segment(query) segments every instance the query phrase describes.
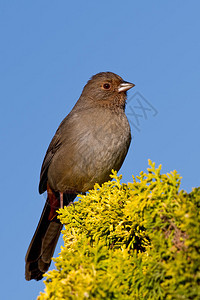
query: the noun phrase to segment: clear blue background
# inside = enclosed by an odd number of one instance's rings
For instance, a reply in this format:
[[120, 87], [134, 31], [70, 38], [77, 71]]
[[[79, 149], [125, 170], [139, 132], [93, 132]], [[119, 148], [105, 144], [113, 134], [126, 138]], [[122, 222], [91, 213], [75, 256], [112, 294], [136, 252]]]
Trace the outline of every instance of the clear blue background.
[[[0, 150], [1, 166], [1, 273], [1, 299], [34, 299], [44, 287], [43, 282], [26, 282], [24, 278], [24, 256], [40, 216], [46, 197], [38, 195], [38, 186], [40, 169], [46, 149], [58, 125], [71, 109], [78, 98], [87, 80], [94, 74], [101, 71], [112, 71], [120, 75], [126, 80], [136, 84], [135, 88], [128, 92], [129, 99], [138, 91], [159, 113], [154, 117], [151, 110], [147, 114], [147, 119], [140, 117], [139, 131], [132, 125], [133, 139], [129, 153], [121, 170], [124, 182], [132, 180], [131, 174], [137, 175], [141, 170], [146, 170], [149, 158], [158, 164], [162, 163], [164, 173], [175, 169], [183, 176], [182, 188], [189, 192], [194, 187], [200, 185], [199, 159], [200, 145], [199, 131], [200, 123], [200, 34], [199, 1], [98, 1], [68, 1], [64, 0], [54, 1], [35, 1], [9, 0], [0, 2], [0, 52], [1, 146]], [[134, 109], [136, 98], [128, 102], [127, 110]], [[59, 251], [61, 240], [56, 251], [56, 256]], [[134, 118], [129, 116], [134, 124]]]

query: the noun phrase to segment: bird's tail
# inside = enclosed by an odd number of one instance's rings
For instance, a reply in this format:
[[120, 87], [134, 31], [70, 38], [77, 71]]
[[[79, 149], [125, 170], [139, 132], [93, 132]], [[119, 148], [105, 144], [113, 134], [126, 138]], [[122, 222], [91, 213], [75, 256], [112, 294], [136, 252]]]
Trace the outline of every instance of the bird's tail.
[[[43, 276], [42, 276], [48, 269], [51, 263], [51, 259], [54, 253], [57, 242], [63, 225], [60, 222], [57, 218], [57, 213], [53, 218], [51, 217], [52, 213], [52, 208], [48, 196], [41, 216], [37, 227], [26, 254], [25, 260], [26, 264], [25, 269], [25, 277], [27, 281], [33, 279], [37, 280], [41, 280]], [[67, 205], [75, 199], [76, 195], [74, 194], [64, 194], [64, 199], [64, 203]], [[55, 208], [58, 209], [59, 207]]]

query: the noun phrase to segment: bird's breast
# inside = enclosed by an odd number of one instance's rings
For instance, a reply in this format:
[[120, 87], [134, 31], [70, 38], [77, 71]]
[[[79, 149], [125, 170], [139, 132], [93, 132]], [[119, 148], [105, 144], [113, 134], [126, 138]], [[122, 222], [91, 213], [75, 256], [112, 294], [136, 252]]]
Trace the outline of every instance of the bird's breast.
[[[65, 192], [70, 191], [84, 192], [92, 188], [96, 182], [100, 184], [108, 180], [112, 169], [119, 170], [123, 162], [128, 150], [131, 138], [129, 124], [124, 112], [117, 114], [110, 111], [88, 111], [71, 124], [68, 124], [69, 128], [66, 128], [66, 136], [61, 147], [54, 157], [49, 168], [48, 179], [52, 187], [56, 190]], [[73, 119], [77, 119], [75, 115]]]

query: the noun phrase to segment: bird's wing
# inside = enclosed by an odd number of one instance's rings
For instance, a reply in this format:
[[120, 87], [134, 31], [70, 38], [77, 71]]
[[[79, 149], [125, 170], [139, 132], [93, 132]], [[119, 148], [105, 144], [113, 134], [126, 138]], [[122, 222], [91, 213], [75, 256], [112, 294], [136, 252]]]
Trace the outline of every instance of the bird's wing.
[[65, 142], [65, 141], [69, 139], [71, 135], [70, 133], [70, 129], [75, 125], [73, 124], [77, 124], [77, 115], [72, 110], [63, 120], [59, 126], [48, 148], [42, 164], [40, 175], [39, 192], [41, 194], [46, 191], [47, 187], [47, 179], [48, 169], [53, 158], [55, 154]]
[[60, 127], [59, 127], [52, 140], [48, 148], [45, 156], [43, 162], [41, 169], [40, 175], [39, 192], [40, 194], [46, 191], [47, 187], [47, 177], [48, 169], [52, 159], [56, 152], [61, 146], [62, 144], [60, 132]]

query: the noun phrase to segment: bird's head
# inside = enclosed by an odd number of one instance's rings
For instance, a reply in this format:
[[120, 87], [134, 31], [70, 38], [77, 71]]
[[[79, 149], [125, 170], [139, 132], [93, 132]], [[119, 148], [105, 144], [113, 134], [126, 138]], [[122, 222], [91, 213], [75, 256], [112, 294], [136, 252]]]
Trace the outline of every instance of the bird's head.
[[112, 107], [119, 107], [123, 108], [125, 107], [126, 99], [126, 91], [135, 86], [133, 83], [127, 82], [123, 80], [120, 76], [111, 72], [102, 72], [93, 76], [87, 83], [84, 88], [81, 96], [86, 100], [90, 101], [96, 105]]

